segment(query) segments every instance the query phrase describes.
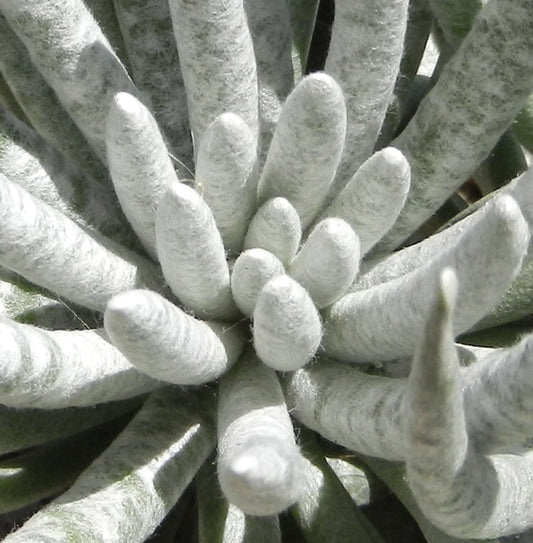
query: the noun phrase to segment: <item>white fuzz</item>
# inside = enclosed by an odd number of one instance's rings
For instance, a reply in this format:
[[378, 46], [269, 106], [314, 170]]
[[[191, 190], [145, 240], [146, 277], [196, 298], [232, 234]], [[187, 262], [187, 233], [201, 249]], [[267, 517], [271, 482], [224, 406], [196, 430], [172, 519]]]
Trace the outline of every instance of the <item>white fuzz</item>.
[[155, 218], [156, 210], [167, 188], [178, 180], [157, 124], [148, 109], [132, 95], [123, 92], [115, 94], [107, 117], [106, 134], [107, 155], [111, 177], [123, 211], [145, 248], [153, 259], [157, 259], [155, 227]]
[[533, 409], [533, 336], [529, 335], [518, 344], [508, 348], [491, 350], [481, 356], [477, 362], [465, 369], [463, 390], [464, 394], [465, 411], [467, 415], [468, 432], [477, 449], [489, 452], [502, 452], [521, 445], [529, 440], [532, 434], [533, 424], [531, 413]]
[[140, 3], [129, 0], [113, 0], [112, 5], [116, 12], [135, 84], [147, 99], [172, 152], [184, 164], [174, 163], [180, 176], [186, 176], [187, 170], [193, 166], [193, 151], [187, 111], [187, 101], [172, 24], [168, 0], [144, 0]]
[[199, 3], [186, 0], [170, 0], [169, 4], [185, 87], [187, 93], [189, 117], [194, 142], [197, 147], [205, 131], [211, 122], [222, 113], [232, 112], [240, 116], [248, 125], [256, 140], [258, 133], [258, 88], [256, 66], [253, 45], [247, 22], [242, 0], [209, 0]]
[[226, 249], [237, 254], [242, 246], [248, 223], [255, 207], [256, 191], [256, 145], [255, 138], [245, 122], [234, 113], [224, 113], [215, 119], [208, 127], [201, 141], [197, 154], [195, 180], [214, 217]]
[[160, 291], [162, 286], [155, 268], [146, 260], [107, 239], [88, 232], [61, 213], [35, 198], [0, 174], [0, 263], [31, 281], [73, 301], [90, 308], [102, 311], [108, 299], [118, 292], [133, 288], [147, 286]]
[[374, 486], [373, 473], [369, 473], [366, 468], [355, 458], [340, 456], [330, 456], [326, 454], [324, 459], [334, 474], [339, 480], [353, 502], [354, 502], [360, 507], [374, 503], [374, 499], [382, 494]]
[[327, 439], [350, 449], [369, 455], [396, 461], [405, 459], [401, 421], [402, 417], [401, 407], [406, 384], [404, 379], [390, 378], [368, 375], [349, 366], [329, 359], [321, 358], [306, 367], [289, 374], [283, 380], [284, 389], [291, 412], [299, 421], [307, 427], [318, 432]]
[[337, 189], [342, 188], [359, 167], [371, 154], [391, 99], [402, 55], [407, 16], [408, 0], [342, 0], [335, 3], [335, 17], [325, 71], [338, 81], [343, 91], [346, 102], [347, 118], [347, 130], [345, 147], [335, 183]]
[[498, 200], [490, 213], [486, 213], [477, 223], [462, 236], [460, 242], [448, 249], [419, 268], [404, 276], [368, 289], [347, 295], [331, 306], [325, 318], [325, 349], [328, 354], [340, 359], [354, 362], [393, 359], [412, 354], [423, 319], [433, 288], [435, 275], [446, 266], [453, 267], [458, 275], [460, 288], [459, 302], [455, 322], [455, 333], [465, 332], [493, 307], [509, 286], [519, 270], [529, 243], [528, 227], [515, 201], [509, 196], [503, 195]]
[[292, 261], [298, 249], [302, 234], [301, 223], [297, 212], [290, 202], [286, 198], [277, 197], [268, 201], [259, 208], [250, 222], [244, 242], [244, 249], [260, 248], [268, 251], [274, 255], [286, 266]]
[[448, 45], [452, 46], [454, 50], [458, 48], [471, 27], [474, 18], [482, 7], [489, 0], [464, 0], [460, 3], [453, 0], [428, 0], [431, 8]]
[[[531, 167], [515, 179], [507, 184], [501, 191], [503, 193], [512, 196], [517, 202], [530, 228], [531, 233], [533, 230], [533, 165]], [[530, 239], [530, 243], [528, 251], [528, 260], [532, 259], [533, 255], [533, 235]]]
[[117, 204], [116, 197], [108, 187], [83, 174], [74, 164], [66, 161], [64, 157], [37, 133], [7, 111], [0, 110], [0, 131], [2, 135], [0, 142], [0, 173], [4, 174], [7, 178], [21, 186], [32, 195], [55, 208], [83, 226], [100, 232], [118, 241], [125, 241], [132, 237], [128, 229], [124, 227], [122, 215]]
[[260, 359], [269, 366], [280, 371], [291, 371], [300, 368], [312, 360], [319, 346], [322, 335], [322, 329], [320, 316], [311, 299], [305, 289], [286, 274], [272, 279], [264, 286], [259, 295], [253, 315], [253, 337], [255, 349]]
[[407, 479], [420, 507], [429, 520], [446, 532], [459, 538], [491, 538], [523, 531], [533, 525], [533, 515], [529, 505], [533, 497], [533, 456], [505, 455], [484, 456], [469, 443], [465, 418], [465, 408], [459, 375], [459, 364], [454, 345], [452, 316], [456, 293], [455, 277], [449, 271], [442, 274], [436, 299], [433, 303], [422, 338], [414, 358], [404, 405]]
[[[137, 92], [126, 71], [93, 17], [81, 0], [20, 0], [16, 2], [0, 0], [0, 9], [14, 30], [27, 47], [33, 61], [101, 159], [105, 162], [105, 121], [112, 96], [119, 91], [127, 91], [133, 94]], [[63, 21], [61, 25], [53, 24], [59, 20]]]
[[73, 406], [87, 406], [114, 400], [119, 400], [151, 391], [161, 386], [136, 370], [107, 339], [102, 330], [70, 331], [49, 331], [3, 319], [0, 322], [0, 403], [13, 407], [36, 407], [49, 409]]
[[183, 385], [204, 383], [215, 379], [225, 372], [236, 360], [242, 349], [242, 343], [236, 328], [225, 328], [222, 324], [208, 323], [195, 319], [162, 297], [151, 291], [138, 290], [122, 293], [109, 300], [104, 316], [105, 329], [118, 349], [141, 371], [157, 379]]
[[[339, 362], [320, 359], [311, 365], [286, 376], [283, 381], [284, 391], [292, 414], [305, 426], [316, 431], [329, 440], [361, 453], [394, 461], [404, 461], [409, 453], [405, 448], [402, 405], [405, 401], [407, 379], [369, 375]], [[476, 349], [475, 357], [480, 360], [461, 370], [460, 378], [464, 398], [466, 426], [471, 444], [479, 452], [508, 452], [529, 444], [531, 433], [531, 369], [533, 358], [530, 351], [531, 338], [510, 349]], [[459, 351], [451, 338], [442, 343], [432, 343], [430, 356], [438, 356], [441, 361], [448, 358], [455, 359]], [[448, 291], [455, 289], [448, 275]], [[430, 397], [433, 389], [428, 388]]]
[[419, 86], [420, 78], [416, 75], [422, 75], [421, 68], [421, 62], [427, 47], [433, 21], [433, 14], [427, 0], [409, 0], [403, 50], [398, 75], [394, 87], [393, 95], [389, 103], [387, 111], [375, 148], [378, 149], [390, 142], [409, 110], [413, 103], [414, 90]]
[[236, 506], [228, 502], [218, 488], [216, 470], [213, 462], [206, 462], [199, 471], [195, 479], [195, 495], [198, 512], [198, 543], [281, 543], [281, 530], [278, 516], [253, 516], [247, 515]]
[[83, 135], [60, 103], [54, 92], [47, 83], [43, 76], [32, 62], [28, 50], [12, 30], [4, 17], [0, 14], [0, 34], [2, 38], [2, 54], [0, 58], [0, 70], [3, 77], [32, 126], [50, 144], [74, 162], [78, 162], [83, 171], [96, 178], [108, 178], [103, 165], [92, 151]]
[[[482, 206], [445, 230], [428, 238], [413, 246], [408, 247], [387, 257], [376, 263], [369, 262], [370, 271], [364, 275], [353, 285], [353, 289], [367, 288], [373, 284], [385, 281], [404, 274], [418, 266], [432, 256], [446, 249], [450, 244], [455, 243], [457, 239], [465, 229], [473, 227], [474, 221], [479, 220], [484, 213], [492, 212], [490, 207], [498, 205], [498, 199], [501, 195], [506, 194], [513, 197], [519, 205], [522, 213], [529, 226], [529, 231], [533, 232], [533, 167], [528, 170], [488, 197], [488, 202], [481, 200]], [[531, 235], [527, 254], [523, 261], [521, 270], [509, 288], [499, 300], [497, 304], [486, 316], [475, 325], [474, 330], [482, 330], [504, 323], [512, 322], [530, 314], [532, 309], [533, 259], [533, 237]]]
[[283, 265], [278, 258], [271, 253], [262, 249], [250, 249], [241, 253], [235, 262], [232, 270], [231, 281], [231, 287], [234, 300], [241, 312], [245, 315], [252, 316], [259, 294], [266, 283], [271, 279], [285, 273]]
[[50, 330], [58, 330], [79, 329], [84, 326], [83, 317], [78, 315], [68, 304], [51, 294], [45, 294], [38, 289], [28, 289], [29, 284], [17, 274], [0, 267], [0, 315], [18, 322], [28, 323]]
[[367, 253], [393, 225], [404, 204], [410, 184], [410, 169], [407, 161], [401, 152], [390, 146], [374, 154], [361, 166], [343, 189], [321, 215], [323, 217], [337, 217], [343, 219], [350, 224], [357, 234], [360, 240], [362, 256]]
[[[487, 202], [469, 215], [445, 229], [436, 233], [420, 242], [384, 256], [377, 256], [375, 260], [370, 259], [364, 262], [361, 267], [361, 273], [353, 285], [352, 290], [361, 290], [396, 279], [409, 273], [422, 266], [459, 243], [461, 238], [468, 232], [475, 232], [476, 228], [485, 228], [477, 225], [481, 221], [486, 221], [485, 215], [497, 213], [501, 203], [499, 198], [505, 193], [516, 199], [524, 218], [528, 223], [530, 231], [533, 225], [533, 218], [527, 210], [529, 202], [533, 206], [533, 198], [526, 197], [524, 193], [526, 188], [526, 184], [517, 184], [513, 182], [495, 195]], [[513, 186], [517, 190], [507, 190]], [[530, 247], [532, 243], [530, 235]], [[516, 197], [520, 198], [520, 202]]]
[[144, 543], [177, 501], [213, 448], [215, 439], [215, 433], [211, 420], [191, 399], [173, 389], [167, 389], [153, 395], [106, 451], [82, 474], [70, 489], [35, 515], [21, 529], [3, 539], [7, 543], [26, 543], [33, 541], [60, 543], [71, 540], [74, 533], [80, 541], [104, 541], [108, 543]]
[[301, 428], [300, 439], [304, 454], [310, 460], [306, 463], [304, 475], [305, 492], [291, 510], [300, 529], [307, 542], [314, 543], [324, 543], [332, 540], [332, 535], [335, 543], [368, 542], [380, 539], [371, 524], [365, 521], [364, 514], [358, 507], [354, 507], [354, 502], [330, 466], [329, 459], [325, 458], [320, 446], [311, 432]]
[[[256, 516], [246, 515], [236, 506], [229, 504], [221, 543], [281, 543], [281, 531], [278, 516]], [[212, 543], [216, 540], [212, 538], [203, 538], [199, 537], [199, 543]]]
[[230, 319], [237, 314], [237, 309], [231, 296], [229, 271], [225, 256], [224, 247], [214, 219], [209, 207], [199, 194], [193, 189], [184, 184], [176, 183], [168, 188], [157, 210], [156, 225], [157, 249], [164, 276], [173, 292], [181, 302], [198, 315], [213, 318]]
[[221, 487], [228, 501], [236, 505], [247, 514], [261, 516], [278, 514], [297, 500], [302, 490], [302, 471], [305, 463], [297, 447], [291, 422], [275, 372], [265, 366], [253, 355], [248, 352], [234, 368], [221, 379], [219, 391], [218, 430], [218, 475]]
[[286, 0], [271, 0], [267, 2], [260, 0], [244, 0], [244, 5], [253, 41], [258, 73], [259, 97], [261, 164], [270, 145], [271, 140], [283, 103], [294, 86], [294, 80], [291, 54], [292, 40], [292, 31], [288, 8]]
[[[403, 406], [405, 419], [406, 447], [406, 459], [408, 474], [413, 472], [419, 477], [423, 471], [429, 480], [432, 471], [438, 476], [453, 477], [466, 456], [467, 446], [467, 437], [460, 381], [459, 362], [454, 343], [452, 318], [457, 294], [457, 279], [452, 269], [445, 269], [441, 275], [437, 293], [431, 307], [421, 339], [414, 356]], [[439, 455], [435, 455], [435, 443], [448, 442]]]
[[[475, 19], [472, 29], [457, 52], [444, 68], [437, 82], [423, 101], [407, 127], [392, 144], [405, 154], [411, 166], [411, 187], [406, 203], [394, 227], [380, 244], [382, 248], [394, 248], [424, 221], [431, 216], [453, 191], [465, 181], [477, 166], [489, 153], [525, 103], [533, 87], [533, 56], [525, 52], [533, 49], [533, 11], [527, 1], [504, 0], [488, 2]], [[495, 45], [504, 39], [505, 47]]]
[[295, 88], [283, 106], [267, 156], [259, 182], [258, 195], [261, 204], [271, 198], [280, 196], [288, 199], [297, 211], [304, 230], [309, 226], [323, 205], [333, 179], [341, 153], [346, 129], [346, 119], [342, 92], [336, 82], [324, 73], [315, 73], [304, 78]]
[[[200, 543], [276, 543], [295, 538], [314, 543], [379, 542], [382, 538], [359, 508], [391, 490], [430, 543], [501, 538], [533, 530], [533, 331], [533, 121], [533, 0], [331, 0], [331, 41], [321, 44], [321, 0], [0, 0], [0, 540], [29, 504], [37, 514], [5, 539], [6, 543], [138, 543], [196, 537]], [[505, 346], [485, 348], [459, 344], [459, 340]]]
[[[428, 501], [440, 500], [448, 480], [453, 480], [468, 456], [468, 441], [460, 383], [459, 363], [453, 340], [453, 314], [457, 291], [456, 277], [449, 269], [442, 273], [435, 298], [432, 302], [430, 313], [426, 318], [426, 324], [414, 357], [408, 383], [407, 393], [403, 403], [406, 450], [406, 464], [409, 481], [415, 493], [429, 490]], [[422, 510], [426, 509], [426, 504], [420, 503]], [[458, 516], [465, 515], [462, 510]]]
[[359, 269], [360, 249], [358, 237], [348, 223], [338, 218], [329, 218], [322, 221], [314, 228], [300, 251], [294, 259], [287, 273], [307, 290], [317, 308], [326, 307], [341, 297], [352, 283]]
[[516, 278], [491, 312], [490, 312], [472, 328], [475, 330], [485, 330], [497, 325], [518, 320], [531, 314], [533, 299], [532, 291], [533, 283], [533, 261], [529, 260], [522, 268], [520, 272]]

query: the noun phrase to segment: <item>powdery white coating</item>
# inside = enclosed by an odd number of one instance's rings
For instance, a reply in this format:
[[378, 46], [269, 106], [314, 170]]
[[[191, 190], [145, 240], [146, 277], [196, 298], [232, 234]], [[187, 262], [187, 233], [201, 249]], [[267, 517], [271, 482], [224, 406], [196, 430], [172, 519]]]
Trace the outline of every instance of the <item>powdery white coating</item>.
[[[140, 2], [133, 0], [114, 0], [113, 4], [118, 18], [135, 84], [147, 99], [174, 155], [190, 169], [193, 165], [193, 158], [192, 142], [188, 120], [187, 101], [170, 14], [168, 0], [147, 0]], [[187, 169], [176, 162], [175, 166], [180, 176], [186, 176]]]
[[[362, 507], [374, 502], [376, 496], [371, 473], [370, 475], [364, 466], [357, 465], [357, 460], [348, 457], [334, 457], [326, 456], [324, 459], [331, 470], [341, 483], [350, 498], [357, 506]], [[378, 489], [377, 496], [381, 495]]]
[[452, 247], [460, 244], [463, 235], [477, 227], [478, 221], [481, 221], [484, 215], [493, 212], [492, 206], [489, 202], [487, 205], [455, 224], [444, 230], [424, 239], [418, 243], [389, 254], [379, 255], [374, 259], [370, 259], [362, 263], [360, 274], [350, 289], [356, 291], [364, 290], [396, 279], [403, 276], [407, 275]]
[[62, 300], [60, 301], [49, 294], [45, 294], [38, 289], [27, 289], [28, 283], [11, 271], [12, 277], [8, 277], [5, 269], [0, 269], [0, 315], [19, 322], [27, 322], [43, 328], [56, 330], [79, 329], [84, 326], [83, 319]]
[[[533, 166], [527, 170], [505, 186], [501, 191], [503, 193], [513, 197], [519, 205], [523, 215], [529, 226], [531, 232], [533, 232]], [[528, 250], [528, 260], [532, 260], [533, 250], [533, 239], [532, 237]]]
[[207, 461], [200, 469], [194, 481], [198, 518], [197, 530], [198, 536], [198, 543], [281, 543], [281, 530], [278, 516], [254, 516], [246, 515], [236, 506], [227, 502], [218, 485], [215, 463]]
[[252, 516], [246, 515], [236, 506], [228, 503], [218, 488], [214, 490], [214, 485], [218, 486], [216, 472], [212, 462], [207, 462], [202, 467], [195, 478], [195, 493], [198, 515], [198, 543], [281, 543], [281, 534], [278, 516]]
[[389, 104], [392, 98], [394, 87], [402, 55], [409, 0], [342, 0], [335, 3], [335, 16], [328, 55], [324, 70], [337, 81], [343, 90], [347, 114], [347, 130], [345, 147], [334, 185], [335, 193], [344, 186], [363, 162], [371, 155]]
[[[533, 301], [532, 291], [533, 287], [533, 260], [528, 259], [513, 282], [494, 308], [481, 320], [473, 327], [473, 330], [485, 330], [503, 323], [511, 322], [526, 317], [531, 314]], [[532, 256], [529, 253], [528, 257]]]
[[213, 448], [216, 435], [212, 422], [192, 400], [174, 389], [167, 389], [153, 395], [135, 417], [109, 447], [78, 479], [70, 489], [31, 518], [22, 528], [6, 537], [6, 543], [32, 542], [61, 543], [74, 539], [85, 542], [128, 543], [142, 543], [149, 537], [177, 501]]
[[240, 254], [233, 266], [231, 278], [231, 287], [234, 300], [241, 312], [245, 315], [252, 316], [259, 295], [262, 289], [269, 280], [285, 273], [284, 267], [280, 260], [271, 253], [262, 249], [250, 249]]
[[298, 502], [291, 508], [291, 513], [294, 517], [306, 541], [310, 543], [322, 543], [326, 541], [335, 541], [335, 543], [346, 543], [379, 541], [380, 539], [370, 523], [365, 522], [363, 513], [356, 507], [352, 498], [331, 468], [314, 436], [304, 429], [300, 429], [300, 439], [304, 454], [309, 460], [306, 464], [304, 479], [305, 490]]
[[337, 217], [345, 220], [356, 232], [360, 241], [362, 255], [366, 254], [383, 236], [395, 222], [405, 201], [410, 183], [410, 167], [402, 153], [396, 149], [389, 147], [376, 153], [363, 163], [344, 188], [324, 211], [321, 217]]
[[[9, 0], [0, 0], [0, 8], [10, 25], [27, 47], [32, 60], [52, 88], [63, 105], [99, 156], [105, 162], [105, 121], [112, 96], [119, 91], [127, 91], [133, 94], [137, 92], [126, 71], [93, 17], [81, 0], [21, 0], [14, 3]], [[54, 23], [61, 21], [60, 25]]]
[[58, 100], [53, 91], [32, 62], [26, 48], [9, 26], [4, 17], [0, 14], [0, 33], [2, 37], [2, 54], [0, 58], [0, 70], [29, 121], [45, 140], [71, 159], [78, 162], [84, 171], [97, 178], [106, 177], [102, 163], [96, 158], [86, 140]]
[[[483, 228], [478, 225], [486, 220], [486, 215], [495, 213], [497, 208], [500, 204], [499, 197], [507, 192], [502, 191], [495, 196], [471, 214], [447, 228], [432, 235], [413, 245], [404, 248], [399, 251], [384, 255], [378, 255], [374, 260], [370, 259], [361, 264], [362, 272], [352, 286], [352, 290], [361, 290], [396, 279], [409, 273], [420, 267], [452, 247], [459, 245], [463, 236], [470, 232], [474, 232], [476, 228]], [[528, 224], [533, 225], [527, 218], [524, 205], [520, 205], [520, 209]]]
[[124, 63], [129, 71], [130, 65], [127, 53], [125, 48], [123, 36], [120, 29], [114, 2], [109, 2], [105, 0], [84, 0], [84, 2], [89, 9], [95, 19], [106, 36], [117, 55]]
[[107, 119], [106, 128], [106, 139], [108, 163], [114, 187], [125, 215], [147, 251], [153, 259], [157, 259], [155, 224], [156, 210], [167, 188], [178, 180], [157, 124], [148, 109], [136, 97], [121, 91], [114, 96]]
[[346, 127], [346, 118], [343, 95], [339, 86], [331, 77], [322, 73], [314, 73], [304, 78], [294, 89], [283, 106], [267, 156], [258, 187], [258, 199], [261, 204], [272, 198], [281, 196], [289, 200], [298, 213], [304, 230], [308, 227], [321, 209], [334, 177], [342, 149]]
[[317, 308], [326, 307], [341, 297], [352, 283], [359, 269], [360, 249], [358, 236], [347, 222], [339, 218], [328, 218], [317, 224], [292, 262], [288, 274], [306, 289]]
[[[476, 324], [475, 329], [486, 329], [497, 325], [519, 319], [531, 314], [531, 306], [533, 298], [531, 294], [533, 269], [533, 242], [531, 237], [528, 252], [520, 272], [509, 288], [492, 311]], [[528, 224], [531, 232], [533, 228], [533, 167], [502, 188], [500, 192], [513, 196], [517, 201]]]
[[[533, 517], [529, 505], [533, 498], [531, 490], [533, 466], [533, 458], [532, 454], [501, 454], [484, 457], [476, 454], [473, 449], [469, 449], [466, 459], [453, 476], [445, 480], [445, 474], [427, 478], [426, 482], [413, 481], [414, 474], [408, 474], [410, 486], [425, 517], [448, 534], [460, 538], [490, 539], [519, 533], [530, 529], [533, 524]], [[443, 453], [442, 449], [432, 451], [435, 457]], [[447, 446], [439, 442], [439, 446]], [[419, 476], [424, 477], [425, 472]]]
[[324, 347], [330, 356], [352, 362], [365, 362], [375, 360], [389, 360], [412, 354], [433, 287], [435, 277], [443, 267], [454, 267], [459, 278], [460, 292], [455, 324], [455, 333], [460, 333], [467, 330], [492, 308], [507, 289], [519, 271], [529, 242], [528, 227], [515, 201], [509, 196], [503, 195], [495, 202], [492, 213], [488, 213], [461, 237], [460, 243], [450, 247], [424, 265], [406, 275], [368, 289], [346, 295], [329, 308], [324, 323]]
[[200, 3], [189, 0], [169, 0], [170, 10], [188, 102], [189, 118], [194, 144], [198, 145], [206, 129], [216, 117], [225, 112], [232, 112], [240, 116], [247, 124], [257, 140], [259, 130], [258, 109], [258, 92], [257, 71], [253, 45], [242, 0], [207, 0]]
[[296, 501], [303, 490], [302, 480], [304, 461], [296, 444], [294, 433], [281, 388], [275, 372], [265, 366], [252, 354], [247, 353], [232, 371], [221, 379], [219, 389], [218, 424], [218, 475], [221, 487], [227, 499], [247, 514], [261, 516], [278, 514]]
[[[485, 214], [494, 212], [493, 207], [498, 205], [498, 199], [501, 195], [506, 194], [514, 198], [520, 207], [523, 217], [528, 223], [530, 232], [533, 231], [533, 167], [525, 172], [499, 190], [491, 194], [487, 200], [482, 200], [479, 207], [474, 211], [445, 229], [417, 243], [385, 256], [378, 256], [363, 263], [362, 268], [362, 273], [353, 285], [353, 290], [361, 290], [396, 278], [406, 274], [422, 265], [456, 243], [466, 231], [476, 227], [477, 222], [481, 220]], [[528, 249], [527, 262], [531, 259], [533, 241], [531, 237]], [[506, 295], [501, 300], [498, 305], [503, 307], [507, 304]], [[523, 267], [519, 277], [525, 269]], [[506, 322], [514, 319], [508, 318]], [[379, 244], [375, 248], [379, 249]]]
[[477, 362], [465, 370], [464, 383], [464, 396], [465, 410], [467, 414], [468, 432], [477, 450], [492, 452], [504, 452], [525, 442], [532, 436], [532, 425], [531, 415], [533, 402], [531, 393], [533, 382], [533, 337], [529, 335], [517, 344], [509, 348], [495, 349], [481, 356]]
[[0, 322], [0, 372], [2, 376], [0, 382], [0, 403], [13, 407], [34, 407], [50, 409], [87, 406], [109, 401], [120, 400], [154, 390], [162, 385], [137, 371], [108, 340], [102, 330], [68, 331], [47, 331], [29, 325], [19, 324], [3, 318]]
[[52, 330], [78, 330], [98, 327], [98, 316], [92, 311], [82, 307], [73, 305], [62, 298], [54, 294], [28, 282], [18, 274], [0, 266], [0, 297], [1, 315], [21, 323], [28, 323], [41, 328]]
[[263, 164], [283, 104], [294, 85], [294, 78], [291, 54], [292, 42], [292, 33], [286, 0], [271, 0], [267, 2], [260, 0], [244, 0], [244, 6], [253, 42], [258, 74], [259, 97], [260, 143], [261, 164]]
[[429, 0], [429, 3], [447, 43], [455, 49], [459, 47], [462, 41], [471, 28], [473, 20], [479, 11], [488, 0], [464, 0], [460, 3], [453, 0]]
[[30, 281], [74, 302], [92, 309], [103, 311], [108, 298], [121, 291], [144, 286], [159, 290], [163, 288], [157, 272], [150, 262], [108, 239], [85, 230], [61, 213], [35, 198], [0, 174], [0, 264], [18, 273]]
[[286, 198], [277, 197], [268, 201], [259, 208], [251, 220], [244, 241], [244, 249], [261, 248], [268, 251], [277, 257], [286, 266], [292, 261], [298, 249], [302, 234], [301, 223], [297, 212], [290, 202]]
[[238, 116], [232, 113], [224, 113], [216, 118], [208, 127], [201, 141], [197, 154], [195, 180], [214, 217], [226, 249], [233, 253], [238, 253], [242, 246], [249, 220], [255, 209], [256, 191], [256, 172], [254, 168], [256, 161], [256, 139], [244, 121]]
[[216, 226], [214, 218], [207, 204], [195, 190], [181, 183], [175, 183], [168, 188], [160, 203], [156, 213], [156, 232], [157, 250], [164, 275], [171, 289], [184, 305], [198, 315], [212, 318], [229, 319], [235, 316], [238, 312], [231, 295], [229, 269], [226, 261], [223, 243]]
[[394, 87], [393, 95], [388, 106], [387, 113], [382, 125], [375, 148], [378, 149], [390, 143], [409, 107], [412, 106], [413, 95], [411, 92], [417, 76], [430, 34], [433, 20], [433, 15], [427, 0], [409, 0], [408, 9], [402, 56], [396, 81]]
[[[459, 362], [453, 341], [453, 315], [457, 291], [457, 279], [453, 271], [447, 269], [441, 274], [435, 298], [432, 302], [429, 313], [426, 317], [426, 323], [414, 356], [408, 382], [407, 392], [403, 403], [407, 474], [410, 485], [416, 495], [419, 490], [426, 491], [430, 485], [435, 485], [427, 498], [431, 502], [443, 490], [438, 486], [444, 478], [453, 479], [467, 457], [468, 441], [460, 383]], [[426, 509], [426, 504], [419, 503], [422, 509]], [[439, 455], [435, 454], [439, 443]]]
[[[276, 516], [255, 516], [245, 515], [239, 508], [229, 503], [224, 531], [220, 541], [223, 543], [281, 543], [281, 531], [279, 523], [279, 518]], [[213, 539], [203, 539], [199, 538], [199, 543], [210, 543], [216, 541]]]
[[533, 455], [504, 455], [482, 456], [468, 440], [458, 361], [453, 341], [452, 313], [456, 296], [453, 273], [445, 272], [441, 277], [440, 288], [427, 320], [426, 328], [414, 358], [404, 405], [407, 478], [419, 506], [429, 520], [450, 535], [461, 538], [492, 538], [523, 531], [533, 525], [533, 516], [531, 509], [533, 474]]
[[[402, 426], [402, 407], [406, 391], [407, 379], [384, 377], [366, 374], [352, 367], [327, 359], [320, 359], [311, 365], [286, 376], [283, 381], [283, 386], [291, 414], [305, 426], [318, 432], [325, 438], [349, 449], [365, 454], [393, 461], [403, 461], [406, 457]], [[531, 423], [529, 404], [528, 388], [530, 381], [528, 363], [522, 368], [518, 366], [527, 360], [528, 353], [523, 344], [505, 351], [482, 350], [479, 362], [461, 370], [460, 377], [464, 395], [466, 421], [469, 437], [478, 451], [505, 451], [513, 445], [520, 444], [530, 435]], [[509, 377], [502, 377], [506, 363], [514, 368]], [[449, 356], [456, 356], [454, 352], [458, 347], [452, 343], [449, 347]], [[516, 400], [510, 395], [516, 392]], [[497, 390], [501, 382], [501, 393]]]
[[329, 359], [321, 358], [312, 364], [287, 375], [283, 381], [283, 386], [291, 414], [305, 426], [319, 433], [327, 439], [350, 449], [361, 453], [394, 461], [403, 460], [405, 456], [402, 429], [402, 412], [401, 407], [407, 382], [403, 379], [368, 375], [349, 366]]
[[285, 274], [272, 279], [264, 286], [259, 295], [253, 315], [253, 336], [254, 346], [258, 356], [265, 364], [278, 371], [292, 371], [302, 367], [311, 361], [319, 347], [322, 335], [322, 328], [320, 316], [309, 295], [303, 287]]
[[226, 371], [237, 359], [242, 349], [242, 343], [236, 328], [225, 328], [222, 324], [208, 323], [195, 319], [156, 293], [142, 290], [135, 290], [118, 294], [109, 301], [104, 316], [104, 326], [109, 336], [115, 345], [134, 366], [144, 373], [156, 379], [182, 385], [199, 384], [214, 380]]
[[435, 85], [423, 101], [407, 127], [393, 143], [405, 155], [411, 166], [411, 188], [405, 205], [395, 225], [382, 242], [382, 248], [394, 248], [436, 210], [457, 187], [461, 185], [489, 153], [525, 103], [533, 88], [533, 56], [529, 53], [533, 47], [533, 11], [527, 1], [502, 0], [489, 2], [478, 14], [471, 30], [454, 56], [446, 65]]
[[52, 206], [83, 226], [100, 232], [119, 241], [131, 240], [132, 234], [123, 224], [123, 217], [114, 195], [108, 187], [83, 174], [73, 163], [67, 162], [63, 156], [36, 132], [6, 111], [0, 109], [0, 173], [21, 186], [35, 197]]

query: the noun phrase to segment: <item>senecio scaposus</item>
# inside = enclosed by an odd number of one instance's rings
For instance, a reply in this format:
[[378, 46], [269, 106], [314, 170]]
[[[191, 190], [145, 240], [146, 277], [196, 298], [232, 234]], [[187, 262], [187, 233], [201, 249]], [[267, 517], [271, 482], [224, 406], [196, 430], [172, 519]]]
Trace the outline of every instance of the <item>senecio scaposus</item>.
[[[363, 506], [380, 507], [371, 489], [379, 477], [382, 497], [405, 505], [428, 543], [504, 538], [533, 529], [533, 238], [533, 166], [528, 167], [533, 145], [533, 0], [335, 0], [330, 43], [321, 47], [323, 71], [307, 69], [319, 0], [0, 0], [0, 514], [31, 510], [34, 515], [4, 538], [5, 543], [190, 541], [193, 535], [202, 543], [342, 542], [402, 543], [408, 530], [398, 524], [392, 537]], [[429, 42], [438, 48], [438, 61], [431, 62]]]

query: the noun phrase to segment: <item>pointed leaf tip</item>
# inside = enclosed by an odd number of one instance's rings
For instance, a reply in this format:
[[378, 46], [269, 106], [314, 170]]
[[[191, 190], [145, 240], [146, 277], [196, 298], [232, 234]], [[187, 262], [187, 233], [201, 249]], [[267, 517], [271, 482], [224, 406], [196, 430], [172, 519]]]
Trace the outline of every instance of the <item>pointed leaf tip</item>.
[[443, 307], [447, 313], [452, 314], [456, 304], [458, 289], [458, 280], [454, 268], [450, 267], [445, 267], [441, 272], [439, 280], [439, 297]]

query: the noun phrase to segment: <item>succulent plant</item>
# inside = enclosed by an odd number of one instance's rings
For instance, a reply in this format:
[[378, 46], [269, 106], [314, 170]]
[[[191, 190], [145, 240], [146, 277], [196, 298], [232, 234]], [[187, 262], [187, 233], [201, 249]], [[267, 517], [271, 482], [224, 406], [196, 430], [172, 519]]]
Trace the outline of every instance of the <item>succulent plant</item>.
[[[503, 539], [533, 528], [532, 285], [533, 170], [526, 161], [533, 148], [533, 2], [529, 0], [338, 0], [323, 71], [306, 72], [318, 0], [113, 0], [0, 0], [0, 285], [2, 300], [0, 327], [0, 513], [35, 514], [4, 539], [8, 542], [123, 542], [162, 541], [243, 542], [406, 541], [405, 528], [384, 529], [385, 499], [405, 506], [429, 543], [451, 543], [460, 539]], [[441, 52], [429, 78], [419, 69], [430, 34]], [[477, 191], [473, 201], [460, 196], [467, 186]]]

